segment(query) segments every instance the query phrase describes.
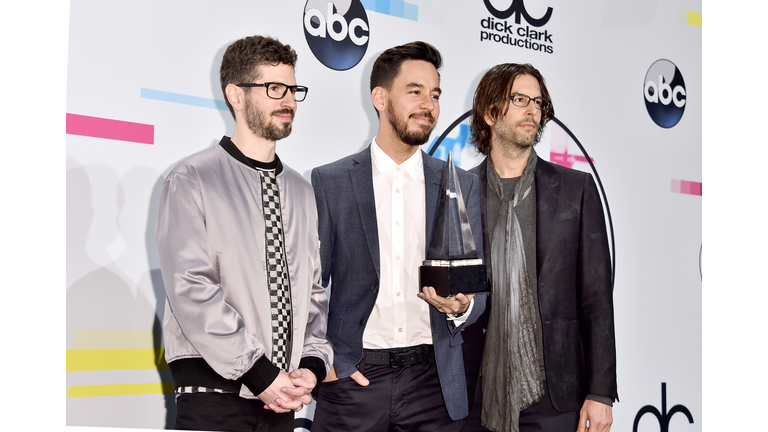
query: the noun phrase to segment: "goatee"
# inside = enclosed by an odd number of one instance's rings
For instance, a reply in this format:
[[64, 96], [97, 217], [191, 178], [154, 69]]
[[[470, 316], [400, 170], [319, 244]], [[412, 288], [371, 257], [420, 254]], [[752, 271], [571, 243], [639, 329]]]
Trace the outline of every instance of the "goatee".
[[255, 135], [259, 136], [271, 141], [277, 141], [286, 138], [291, 134], [292, 128], [292, 123], [288, 122], [282, 122], [278, 125], [270, 121], [272, 116], [284, 114], [289, 114], [293, 120], [295, 114], [294, 110], [287, 108], [277, 110], [272, 112], [269, 119], [265, 116], [264, 112], [253, 107], [248, 99], [246, 99], [246, 121], [249, 128]]
[[430, 111], [426, 111], [412, 114], [407, 118], [415, 117], [423, 117], [430, 121], [429, 125], [419, 124], [416, 131], [409, 130], [407, 119], [404, 121], [400, 121], [400, 117], [394, 110], [391, 101], [388, 108], [390, 115], [390, 123], [398, 139], [408, 145], [415, 146], [419, 146], [427, 142], [431, 133], [435, 126], [436, 122], [434, 117]]
[[[543, 131], [538, 122], [530, 119], [523, 119], [514, 124], [510, 131], [508, 128], [499, 128], [495, 131], [497, 136], [501, 142], [505, 143], [509, 146], [522, 150], [535, 146], [540, 140]], [[536, 131], [533, 135], [523, 132], [518, 129], [523, 123], [533, 123]]]

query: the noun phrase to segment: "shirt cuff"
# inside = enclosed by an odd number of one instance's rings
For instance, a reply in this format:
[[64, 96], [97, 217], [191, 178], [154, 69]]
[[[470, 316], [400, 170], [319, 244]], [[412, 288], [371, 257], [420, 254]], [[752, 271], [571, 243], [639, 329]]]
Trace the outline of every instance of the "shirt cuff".
[[315, 375], [316, 379], [316, 385], [323, 381], [326, 376], [326, 367], [325, 363], [321, 358], [314, 356], [307, 356], [300, 360], [299, 368], [304, 368], [309, 370]]
[[586, 396], [586, 399], [589, 400], [595, 401], [612, 407], [613, 405], [614, 399], [609, 397], [602, 396], [596, 395], [591, 395], [591, 394]]
[[465, 323], [471, 312], [474, 304], [474, 296], [470, 302], [468, 309], [462, 314], [453, 314], [447, 313], [446, 316], [448, 320], [453, 321], [454, 325], [457, 327]]
[[266, 390], [276, 378], [279, 374], [280, 368], [274, 365], [265, 356], [261, 356], [254, 364], [251, 368], [240, 377], [239, 381], [243, 384], [256, 396], [257, 396]]

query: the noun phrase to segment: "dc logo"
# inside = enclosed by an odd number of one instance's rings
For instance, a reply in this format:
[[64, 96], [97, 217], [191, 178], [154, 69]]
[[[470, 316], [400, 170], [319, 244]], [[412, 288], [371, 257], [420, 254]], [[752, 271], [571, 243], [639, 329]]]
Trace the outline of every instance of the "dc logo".
[[670, 128], [676, 125], [682, 117], [685, 110], [686, 100], [686, 89], [682, 75], [678, 69], [672, 62], [662, 59], [653, 63], [649, 69], [645, 78], [644, 93], [645, 105], [650, 116], [657, 125], [664, 128]]
[[669, 432], [669, 426], [670, 420], [674, 414], [681, 413], [686, 416], [690, 424], [694, 423], [693, 417], [688, 409], [683, 405], [675, 405], [667, 412], [667, 408], [666, 383], [662, 383], [662, 390], [661, 411], [651, 405], [647, 405], [640, 409], [635, 418], [632, 431], [637, 432], [639, 423], [642, 417], [646, 414], [651, 414], [657, 418], [660, 432]]
[[330, 69], [339, 70], [347, 70], [358, 64], [365, 54], [369, 40], [369, 28], [367, 15], [360, 0], [308, 0], [306, 4], [303, 19], [305, 37], [310, 48], [317, 59]]
[[535, 27], [540, 27], [546, 24], [550, 20], [553, 10], [550, 6], [543, 17], [539, 18], [534, 18], [526, 11], [524, 4], [524, 0], [513, 0], [512, 3], [508, 9], [504, 11], [500, 11], [491, 4], [491, 0], [483, 0], [488, 11], [495, 17], [499, 19], [506, 19], [515, 14], [515, 24], [521, 24], [521, 15], [525, 20], [526, 22]]

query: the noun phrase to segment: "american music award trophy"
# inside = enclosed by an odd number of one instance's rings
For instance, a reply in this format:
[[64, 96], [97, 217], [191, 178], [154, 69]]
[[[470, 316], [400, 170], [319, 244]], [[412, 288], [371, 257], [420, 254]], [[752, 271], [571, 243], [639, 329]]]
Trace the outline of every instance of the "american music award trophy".
[[450, 152], [442, 185], [443, 192], [439, 203], [432, 237], [425, 260], [420, 268], [420, 286], [432, 286], [440, 296], [447, 297], [462, 293], [467, 294], [489, 291], [486, 267], [479, 255], [476, 248], [452, 156]]

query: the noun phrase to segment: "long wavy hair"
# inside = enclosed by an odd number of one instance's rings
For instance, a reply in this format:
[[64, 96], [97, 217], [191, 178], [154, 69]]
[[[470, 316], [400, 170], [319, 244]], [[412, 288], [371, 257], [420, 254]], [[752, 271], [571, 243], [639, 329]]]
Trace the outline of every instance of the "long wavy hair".
[[[497, 120], [504, 116], [509, 108], [510, 101], [508, 98], [516, 78], [521, 75], [530, 75], [537, 79], [541, 90], [542, 97], [552, 102], [543, 77], [539, 71], [530, 64], [505, 63], [494, 66], [484, 74], [475, 92], [472, 110], [471, 129], [471, 141], [476, 145], [478, 152], [488, 156], [491, 149], [491, 128], [486, 122], [485, 118], [486, 114]], [[543, 110], [540, 125], [536, 137], [536, 143], [540, 138], [545, 126], [554, 116], [554, 104], [550, 103], [549, 107]]]

